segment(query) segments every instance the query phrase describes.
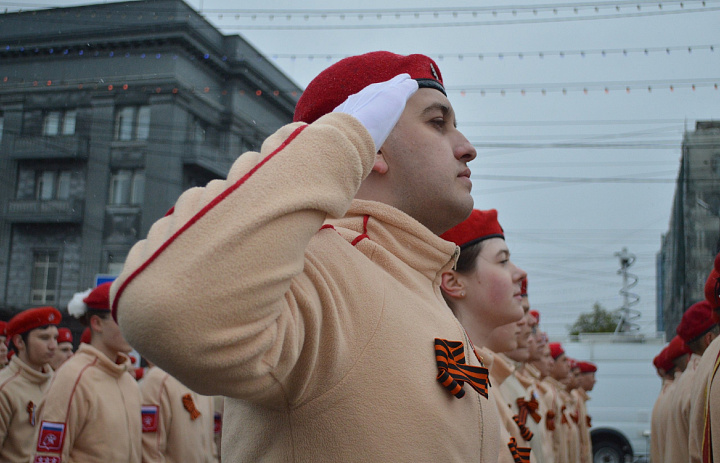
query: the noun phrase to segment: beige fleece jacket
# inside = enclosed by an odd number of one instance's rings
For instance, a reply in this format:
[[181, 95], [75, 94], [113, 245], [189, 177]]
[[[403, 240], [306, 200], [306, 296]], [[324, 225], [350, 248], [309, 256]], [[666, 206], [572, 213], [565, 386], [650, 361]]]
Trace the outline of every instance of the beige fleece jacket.
[[675, 381], [673, 393], [669, 399], [667, 416], [668, 420], [665, 438], [664, 453], [666, 462], [689, 461], [689, 449], [690, 405], [692, 401], [702, 400], [702, 396], [692, 397], [692, 390], [701, 356], [692, 353], [686, 367], [679, 379]]
[[[716, 391], [718, 382], [717, 373], [713, 375], [720, 350], [720, 337], [716, 337], [707, 348], [701, 358], [695, 371], [695, 379], [692, 383], [691, 397], [696, 398], [690, 402], [689, 436], [688, 443], [689, 458], [690, 463], [702, 463], [703, 437], [705, 428], [708, 399], [708, 392], [713, 384]], [[715, 414], [715, 422], [711, 425], [712, 441], [716, 447], [720, 448], [720, 422]], [[711, 409], [720, 410], [720, 402], [716, 397], [715, 401], [710, 401]], [[714, 461], [720, 461], [720, 455], [714, 454]]]
[[[442, 272], [453, 267], [458, 252], [454, 244], [444, 241], [407, 215], [385, 204], [352, 199], [373, 164], [376, 152], [370, 134], [351, 116], [334, 112], [309, 125], [291, 123], [264, 142], [261, 153], [245, 153], [234, 164], [227, 179], [184, 192], [169, 215], [155, 223], [146, 238], [133, 247], [111, 293], [119, 323], [128, 340], [144, 356], [197, 392], [208, 395], [226, 395], [221, 461], [422, 461], [495, 462], [498, 455], [498, 426], [484, 423], [491, 403], [466, 384], [464, 397], [457, 399], [437, 381], [438, 371], [434, 348], [435, 338], [463, 342], [466, 363], [479, 367], [463, 329], [444, 302], [439, 287]], [[328, 217], [344, 217], [332, 221], [332, 227], [321, 228]]]
[[143, 453], [142, 463], [212, 463], [218, 461], [214, 438], [214, 414], [213, 397], [199, 395], [159, 368], [154, 365], [146, 374], [140, 384], [143, 408], [155, 419], [150, 426], [144, 426], [142, 435]]
[[40, 372], [32, 368], [15, 355], [11, 360], [8, 366], [0, 371], [0, 462], [15, 463], [27, 463], [34, 447], [34, 442], [33, 438], [37, 422], [37, 409], [42, 399], [43, 393], [49, 386], [53, 373], [49, 365], [44, 366], [44, 372]]
[[590, 432], [587, 421], [588, 414], [587, 409], [587, 402], [591, 398], [583, 388], [577, 388], [569, 392], [574, 397], [576, 411], [578, 419], [577, 426], [579, 437], [579, 463], [593, 463], [592, 446], [592, 442]]
[[[62, 462], [102, 463], [141, 463], [141, 436], [140, 393], [136, 382], [128, 372], [130, 358], [121, 353], [115, 363], [92, 345], [82, 343], [78, 350], [56, 373], [45, 395], [39, 412], [34, 451], [36, 457], [51, 457], [60, 458]], [[61, 432], [65, 435], [57, 440]], [[56, 438], [48, 440], [54, 434]]]

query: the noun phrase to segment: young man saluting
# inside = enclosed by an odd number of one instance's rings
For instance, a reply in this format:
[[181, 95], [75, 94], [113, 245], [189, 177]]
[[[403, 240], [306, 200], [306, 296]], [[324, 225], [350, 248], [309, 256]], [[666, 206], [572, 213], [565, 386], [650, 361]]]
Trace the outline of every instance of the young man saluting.
[[169, 215], [154, 224], [147, 238], [134, 246], [112, 291], [117, 318], [130, 343], [147, 358], [201, 394], [226, 396], [221, 461], [431, 461], [497, 461], [499, 424], [482, 420], [487, 401], [487, 375], [460, 325], [442, 299], [439, 287], [441, 273], [455, 265], [457, 246], [436, 236], [464, 220], [473, 208], [469, 163], [477, 153], [456, 127], [455, 114], [447, 98], [438, 66], [426, 56], [374, 52], [341, 60], [314, 79], [296, 105], [295, 123], [282, 128], [264, 142], [261, 153], [246, 153], [236, 161], [226, 180], [184, 192]]

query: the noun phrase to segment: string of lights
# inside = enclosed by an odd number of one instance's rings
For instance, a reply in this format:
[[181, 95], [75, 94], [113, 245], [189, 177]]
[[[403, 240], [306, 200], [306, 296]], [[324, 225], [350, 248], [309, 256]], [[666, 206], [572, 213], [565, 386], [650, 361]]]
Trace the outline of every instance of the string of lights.
[[[520, 7], [500, 7], [468, 10], [454, 9], [429, 12], [388, 10], [386, 12], [365, 10], [342, 12], [298, 11], [294, 13], [278, 12], [260, 14], [254, 13], [217, 13], [215, 17], [209, 9], [203, 12], [208, 18], [215, 19], [222, 24], [222, 29], [255, 30], [313, 30], [358, 29], [436, 28], [441, 27], [469, 27], [503, 25], [533, 24], [590, 20], [607, 20], [720, 11], [720, 7], [709, 6], [706, 0], [686, 8], [686, 4], [692, 2], [633, 2], [622, 5], [612, 4], [552, 5], [543, 8], [530, 6]], [[235, 24], [226, 20], [234, 18], [236, 22], [244, 20], [243, 24]], [[432, 22], [416, 22], [430, 18]], [[261, 25], [257, 19], [266, 21]], [[298, 24], [298, 19], [304, 23]]]
[[[621, 55], [627, 57], [635, 55], [643, 55], [648, 56], [652, 54], [670, 55], [679, 52], [690, 54], [699, 51], [708, 51], [712, 53], [719, 47], [718, 43], [708, 45], [669, 46], [661, 47], [645, 47], [575, 50], [518, 51], [500, 52], [481, 52], [447, 53], [427, 54], [437, 61], [443, 61], [447, 59], [454, 59], [460, 61], [472, 59], [482, 60], [490, 58], [496, 58], [501, 60], [507, 58], [515, 58], [522, 59], [535, 57], [541, 59], [552, 57], [562, 58], [576, 56], [583, 58], [590, 57], [605, 57], [613, 55]], [[348, 57], [348, 54], [308, 53], [303, 54], [295, 53], [269, 53], [268, 57], [275, 60], [282, 59], [288, 59], [294, 61], [300, 59], [304, 59], [309, 61], [318, 60], [335, 61]]]
[[[547, 95], [553, 93], [565, 95], [572, 93], [580, 93], [587, 95], [594, 93], [603, 93], [607, 94], [621, 92], [628, 94], [638, 91], [649, 93], [660, 91], [674, 91], [682, 89], [689, 89], [693, 91], [704, 89], [718, 90], [719, 78], [699, 78], [618, 82], [589, 82], [531, 83], [491, 85], [447, 86], [446, 91], [464, 97], [471, 94], [504, 96], [514, 94], [525, 96], [531, 94]], [[294, 98], [299, 96], [298, 90], [277, 89], [266, 91], [259, 89], [252, 90], [240, 89], [235, 91], [229, 90], [225, 87], [218, 87], [214, 84], [188, 86], [182, 89], [178, 87], [165, 84], [151, 85], [146, 83], [139, 85], [133, 82], [115, 81], [106, 77], [101, 84], [97, 79], [91, 81], [64, 79], [56, 80], [54, 76], [24, 78], [20, 76], [0, 76], [0, 90], [17, 88], [42, 87], [67, 89], [72, 88], [92, 90], [104, 90], [111, 92], [134, 90], [141, 86], [141, 91], [151, 93], [168, 93], [177, 94], [183, 92], [202, 94], [219, 94], [224, 97], [233, 93], [239, 96], [262, 97], [288, 95]]]

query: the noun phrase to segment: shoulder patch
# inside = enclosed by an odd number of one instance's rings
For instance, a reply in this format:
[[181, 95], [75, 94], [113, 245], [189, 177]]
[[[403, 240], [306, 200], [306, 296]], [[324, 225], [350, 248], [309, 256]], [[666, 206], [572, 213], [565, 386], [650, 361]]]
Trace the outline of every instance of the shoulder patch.
[[216, 434], [220, 434], [222, 430], [222, 416], [219, 412], [215, 412], [214, 415], [214, 433]]
[[65, 423], [42, 421], [40, 427], [36, 451], [41, 452], [60, 453], [63, 447], [65, 434]]
[[141, 407], [142, 423], [142, 432], [157, 432], [158, 428], [158, 423], [159, 405], [144, 405]]

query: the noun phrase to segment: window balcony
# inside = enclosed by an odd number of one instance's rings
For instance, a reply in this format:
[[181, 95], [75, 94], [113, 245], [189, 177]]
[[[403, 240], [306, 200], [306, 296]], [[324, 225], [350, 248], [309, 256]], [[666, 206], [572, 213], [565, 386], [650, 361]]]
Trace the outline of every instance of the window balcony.
[[234, 159], [232, 159], [222, 150], [214, 146], [206, 144], [189, 142], [184, 145], [183, 160], [184, 164], [189, 165], [195, 165], [213, 173], [222, 178], [226, 178]]
[[24, 160], [37, 159], [87, 159], [89, 155], [89, 138], [75, 135], [69, 136], [39, 136], [19, 137], [15, 139], [14, 148], [10, 156], [14, 159]]
[[67, 200], [12, 200], [8, 202], [5, 216], [8, 221], [12, 223], [81, 223], [83, 220], [84, 204], [83, 200], [73, 199]]

